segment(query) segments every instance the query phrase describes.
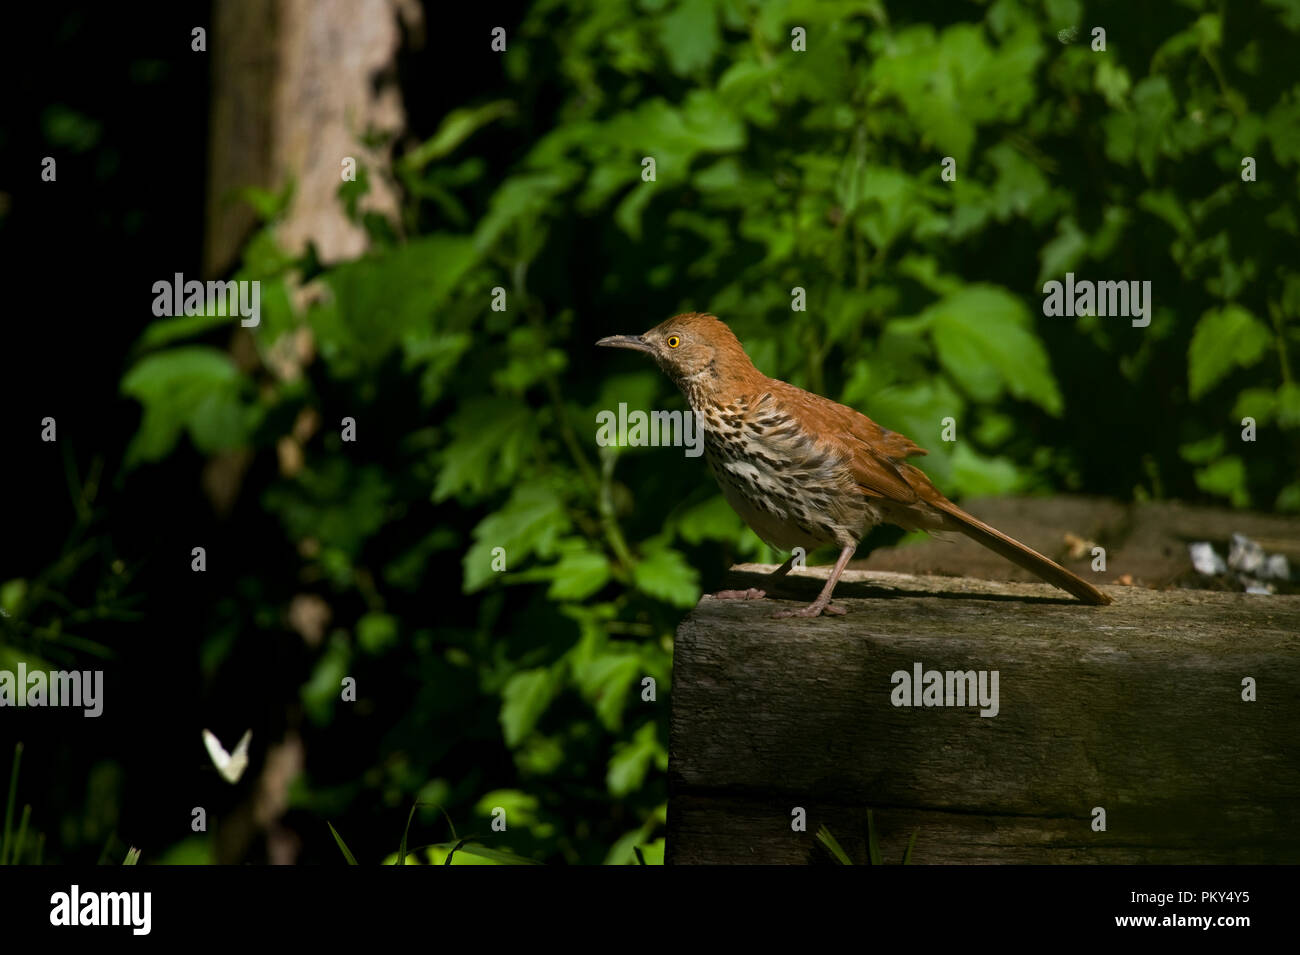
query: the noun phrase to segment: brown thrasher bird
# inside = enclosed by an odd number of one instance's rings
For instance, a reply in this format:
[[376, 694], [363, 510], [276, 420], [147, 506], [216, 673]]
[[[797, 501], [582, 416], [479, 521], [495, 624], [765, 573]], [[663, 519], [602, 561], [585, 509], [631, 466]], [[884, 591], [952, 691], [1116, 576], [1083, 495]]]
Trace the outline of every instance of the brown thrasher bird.
[[[642, 335], [609, 336], [596, 344], [650, 353], [681, 390], [703, 429], [705, 455], [727, 501], [759, 537], [778, 550], [812, 549], [833, 543], [842, 549], [826, 584], [814, 603], [804, 608], [779, 612], [776, 616], [814, 616], [846, 612], [830, 602], [835, 585], [864, 535], [877, 523], [894, 524], [908, 530], [957, 531], [1091, 605], [1109, 604], [1112, 598], [1057, 563], [973, 517], [947, 499], [920, 470], [906, 461], [909, 456], [928, 453], [904, 436], [880, 426], [857, 411], [763, 374], [756, 369], [733, 332], [712, 314], [687, 313], [671, 318]], [[762, 598], [766, 592], [753, 588], [713, 595], [725, 599]], [[793, 556], [770, 576], [783, 577], [793, 567]]]

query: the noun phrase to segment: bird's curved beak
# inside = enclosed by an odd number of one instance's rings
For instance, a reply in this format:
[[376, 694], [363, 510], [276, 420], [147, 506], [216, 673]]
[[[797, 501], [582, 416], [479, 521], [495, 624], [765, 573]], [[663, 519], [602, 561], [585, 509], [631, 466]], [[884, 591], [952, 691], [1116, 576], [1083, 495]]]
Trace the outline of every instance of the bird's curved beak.
[[640, 351], [653, 354], [653, 348], [640, 335], [618, 335], [602, 338], [596, 342], [596, 346], [622, 348]]

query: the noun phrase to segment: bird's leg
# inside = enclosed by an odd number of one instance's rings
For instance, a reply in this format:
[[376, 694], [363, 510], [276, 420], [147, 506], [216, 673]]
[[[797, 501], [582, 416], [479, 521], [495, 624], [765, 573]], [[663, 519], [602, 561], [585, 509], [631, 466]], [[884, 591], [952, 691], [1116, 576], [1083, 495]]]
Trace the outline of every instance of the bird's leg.
[[825, 613], [831, 615], [841, 615], [847, 613], [845, 609], [830, 603], [833, 590], [844, 569], [856, 550], [856, 545], [844, 547], [823, 589], [814, 602], [806, 607], [793, 610], [786, 610], [775, 612], [774, 617], [814, 617]]
[[[745, 590], [726, 590], [707, 595], [715, 599], [731, 600], [760, 599], [766, 596], [766, 591], [755, 588], [749, 588]], [[794, 553], [780, 567], [767, 576], [769, 580], [776, 580], [786, 575], [792, 569], [795, 558]]]

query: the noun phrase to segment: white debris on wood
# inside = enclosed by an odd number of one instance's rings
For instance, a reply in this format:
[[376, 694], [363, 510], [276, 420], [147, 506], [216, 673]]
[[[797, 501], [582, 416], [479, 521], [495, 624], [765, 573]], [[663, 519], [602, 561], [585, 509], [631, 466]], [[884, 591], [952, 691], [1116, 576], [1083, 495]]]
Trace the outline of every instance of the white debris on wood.
[[1214, 576], [1225, 572], [1228, 567], [1209, 542], [1196, 542], [1189, 545], [1189, 552], [1194, 567], [1198, 573], [1208, 576]]
[[1233, 534], [1229, 546], [1229, 552], [1226, 562], [1215, 550], [1210, 542], [1195, 542], [1188, 545], [1190, 558], [1196, 571], [1203, 576], [1220, 576], [1226, 574], [1241, 584], [1247, 594], [1274, 594], [1277, 588], [1270, 581], [1288, 581], [1292, 578], [1289, 563], [1284, 554], [1268, 555], [1260, 544], [1241, 534]]

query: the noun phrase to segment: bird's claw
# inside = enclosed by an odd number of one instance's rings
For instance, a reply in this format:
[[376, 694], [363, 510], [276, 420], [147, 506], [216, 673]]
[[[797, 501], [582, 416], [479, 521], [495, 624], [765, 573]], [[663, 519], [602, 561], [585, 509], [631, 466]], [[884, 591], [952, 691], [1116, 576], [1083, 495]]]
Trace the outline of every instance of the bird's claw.
[[776, 618], [805, 617], [815, 617], [823, 614], [835, 616], [848, 614], [846, 608], [830, 603], [820, 606], [815, 602], [808, 606], [790, 610], [781, 610], [772, 615]]

